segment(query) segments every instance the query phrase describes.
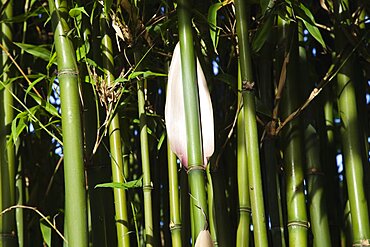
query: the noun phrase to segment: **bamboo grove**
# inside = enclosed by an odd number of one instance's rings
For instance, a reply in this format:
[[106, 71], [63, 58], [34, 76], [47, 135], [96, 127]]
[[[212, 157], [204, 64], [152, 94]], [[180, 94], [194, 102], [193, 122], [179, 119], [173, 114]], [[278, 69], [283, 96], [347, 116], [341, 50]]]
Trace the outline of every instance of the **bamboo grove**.
[[369, 204], [370, 194], [370, 25], [370, 5], [367, 1], [331, 0], [313, 1], [283, 0], [144, 1], [136, 0], [0, 0], [0, 193], [0, 247], [65, 246], [77, 247], [180, 246], [208, 247], [249, 246], [311, 246], [320, 247], [370, 246]]

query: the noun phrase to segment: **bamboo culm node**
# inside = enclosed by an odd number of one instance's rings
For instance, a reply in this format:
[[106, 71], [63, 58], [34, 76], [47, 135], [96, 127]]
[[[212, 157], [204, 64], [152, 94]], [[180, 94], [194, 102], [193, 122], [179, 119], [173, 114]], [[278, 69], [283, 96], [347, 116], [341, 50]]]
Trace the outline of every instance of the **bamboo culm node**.
[[287, 223], [287, 227], [289, 228], [290, 227], [302, 227], [308, 229], [310, 228], [310, 223], [307, 221], [291, 221]]

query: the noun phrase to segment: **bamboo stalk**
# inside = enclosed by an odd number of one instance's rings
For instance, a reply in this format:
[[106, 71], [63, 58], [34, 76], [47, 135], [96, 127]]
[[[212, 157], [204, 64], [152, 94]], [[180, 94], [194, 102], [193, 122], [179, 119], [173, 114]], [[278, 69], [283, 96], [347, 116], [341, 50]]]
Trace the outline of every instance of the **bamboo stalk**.
[[54, 41], [57, 54], [58, 72], [58, 77], [61, 95], [62, 124], [64, 161], [65, 187], [65, 221], [68, 234], [68, 242], [69, 246], [87, 247], [88, 243], [86, 201], [86, 197], [83, 156], [83, 147], [80, 104], [78, 81], [78, 73], [73, 45], [68, 35], [69, 29], [66, 18], [68, 15], [67, 1], [63, 0], [49, 0], [49, 5], [54, 33]]
[[239, 202], [238, 208], [239, 212], [238, 216], [239, 218], [236, 235], [236, 246], [240, 247], [244, 246], [248, 246], [250, 242], [250, 229], [251, 211], [250, 198], [248, 178], [248, 169], [246, 148], [245, 131], [245, 124], [243, 111], [242, 100], [242, 82], [240, 72], [240, 63], [238, 63], [238, 100], [240, 112], [238, 116], [237, 123], [237, 168], [238, 196]]
[[172, 240], [172, 247], [181, 247], [182, 245], [181, 234], [182, 230], [181, 219], [181, 214], [179, 198], [178, 178], [177, 159], [175, 154], [171, 150], [168, 143], [167, 148], [168, 166], [169, 188], [169, 192], [170, 214], [170, 228]]
[[[321, 105], [313, 103], [316, 107], [305, 113], [304, 118], [306, 126], [304, 130], [304, 146], [306, 166], [306, 175], [308, 199], [308, 205], [310, 212], [310, 217], [312, 233], [314, 237], [313, 242], [313, 246], [331, 247], [331, 243], [327, 209], [325, 199], [327, 192], [324, 187], [324, 178], [325, 174], [322, 168], [322, 163], [320, 159], [320, 146], [318, 134], [314, 125], [314, 120], [317, 116], [318, 111], [314, 111], [322, 106]], [[299, 57], [300, 67], [299, 69], [301, 76], [306, 72], [308, 67], [306, 51], [304, 47], [299, 46]], [[309, 94], [312, 87], [315, 87], [309, 76], [304, 76], [300, 78], [303, 85], [302, 87], [305, 94]], [[303, 24], [300, 20], [298, 23], [298, 38], [299, 42], [304, 42], [303, 31]]]
[[334, 136], [335, 134], [334, 127], [333, 98], [332, 87], [330, 86], [323, 91], [324, 98], [324, 117], [325, 123], [322, 124], [324, 132], [320, 137], [322, 145], [326, 147], [325, 153], [321, 153], [324, 173], [326, 174], [326, 178], [327, 182], [325, 183], [327, 191], [326, 202], [329, 209], [328, 214], [329, 225], [330, 227], [331, 242], [333, 246], [339, 246], [340, 242], [340, 224], [339, 224], [341, 217], [340, 217], [343, 206], [338, 207], [340, 188], [338, 177], [338, 170], [335, 157], [336, 153], [336, 148]]
[[[285, 233], [283, 218], [280, 179], [280, 166], [278, 163], [276, 139], [267, 135], [267, 138], [262, 139], [262, 145], [261, 152], [263, 153], [262, 160], [262, 167], [264, 176], [264, 188], [267, 188], [266, 205], [271, 225], [270, 232], [272, 245], [278, 247], [286, 247], [284, 231]], [[261, 55], [258, 61], [259, 64], [258, 69], [258, 77], [260, 82], [259, 87], [259, 91], [261, 95], [261, 100], [272, 115], [274, 102], [273, 87], [273, 47], [276, 42], [275, 37], [270, 33], [269, 40], [261, 49]], [[275, 120], [273, 118], [270, 123], [267, 124], [265, 131], [268, 131], [269, 125], [271, 126]], [[275, 119], [276, 116], [271, 116]]]
[[[14, 104], [12, 95], [14, 84], [9, 82], [0, 93], [0, 184], [0, 207], [1, 211], [15, 204], [15, 173], [16, 169], [15, 164], [15, 147], [12, 142], [7, 141], [9, 135], [11, 134], [10, 129], [11, 124], [14, 117], [13, 108]], [[0, 217], [0, 246], [16, 246], [17, 244], [15, 215], [14, 212], [10, 212]], [[2, 56], [0, 58], [0, 80], [5, 84], [11, 77], [10, 60], [6, 53], [2, 52]], [[10, 23], [0, 23], [0, 33], [1, 31], [0, 41], [5, 49], [9, 49], [12, 41], [12, 28]], [[11, 18], [13, 14], [13, 2], [9, 1], [2, 14], [2, 19]], [[3, 0], [0, 5], [1, 6], [7, 2]]]
[[[284, 168], [286, 184], [286, 195], [288, 228], [289, 238], [289, 246], [307, 246], [307, 237], [309, 224], [307, 220], [306, 205], [304, 190], [304, 174], [303, 169], [302, 144], [302, 139], [301, 120], [297, 118], [286, 125], [282, 133], [282, 144]], [[289, 33], [284, 32], [280, 34], [285, 43], [286, 53], [289, 54], [289, 62], [287, 66], [287, 76], [281, 102], [281, 116], [284, 120], [299, 104], [298, 72], [298, 38], [297, 25], [291, 21], [288, 27]], [[283, 27], [287, 23], [282, 23], [283, 30], [287, 29]], [[278, 24], [282, 25], [280, 19]]]
[[218, 223], [216, 215], [215, 195], [213, 184], [214, 184], [211, 173], [210, 165], [208, 165], [206, 170], [207, 182], [208, 208], [209, 216], [209, 231], [212, 239], [213, 245], [214, 247], [218, 247], [219, 245], [218, 240], [218, 236], [219, 232], [217, 231], [217, 227]]
[[307, 172], [307, 185], [309, 204], [310, 215], [312, 231], [314, 237], [313, 241], [315, 246], [325, 247], [326, 246], [331, 246], [331, 243], [329, 227], [328, 218], [325, 200], [325, 196], [323, 176], [324, 175], [322, 171], [319, 153], [320, 153], [320, 148], [318, 136], [313, 126], [312, 125], [308, 125], [305, 131], [305, 141]]
[[254, 84], [252, 70], [252, 66], [249, 42], [248, 37], [248, 18], [246, 1], [242, 0], [235, 0], [236, 14], [236, 22], [238, 38], [239, 55], [241, 72], [243, 103], [243, 110], [245, 125], [246, 152], [248, 153], [247, 160], [248, 167], [249, 189], [252, 213], [254, 240], [256, 246], [268, 246], [265, 215], [264, 202], [262, 188], [262, 184], [259, 152], [258, 135], [256, 119], [255, 99], [254, 90]]
[[[118, 183], [123, 183], [125, 182], [123, 166], [123, 162], [121, 138], [119, 116], [116, 112], [109, 124], [109, 133], [110, 151], [112, 175], [112, 181]], [[118, 242], [117, 246], [121, 247], [130, 246], [129, 231], [129, 225], [127, 209], [126, 191], [122, 189], [113, 188], [115, 207], [115, 217], [117, 237]], [[114, 77], [113, 73], [114, 69], [114, 63], [112, 41], [109, 35], [108, 36], [107, 24], [109, 20], [107, 16], [105, 16], [104, 11], [102, 11], [100, 21], [100, 26], [102, 38], [101, 45], [103, 60], [103, 69], [105, 76], [104, 80], [108, 87], [114, 87]], [[114, 98], [114, 94], [110, 96]], [[113, 99], [112, 105], [114, 103]]]
[[141, 156], [143, 175], [143, 186], [144, 200], [145, 234], [146, 246], [154, 246], [155, 241], [154, 240], [155, 236], [153, 234], [153, 223], [152, 200], [152, 191], [153, 187], [151, 179], [150, 166], [149, 156], [148, 139], [146, 117], [145, 107], [144, 84], [144, 79], [139, 79], [137, 83], [138, 105], [138, 109], [140, 124], [140, 136], [141, 152]]
[[[355, 58], [352, 56], [342, 68], [337, 75], [337, 91], [338, 108], [340, 115], [341, 122], [340, 131], [342, 143], [344, 160], [344, 167], [346, 176], [349, 204], [352, 222], [353, 240], [352, 244], [355, 245], [369, 244], [370, 240], [370, 229], [368, 207], [364, 189], [364, 173], [362, 155], [364, 148], [362, 138], [359, 133], [358, 110], [356, 100], [357, 100], [354, 86], [355, 82], [354, 65], [355, 67]], [[337, 26], [335, 28], [336, 34], [335, 44], [337, 53], [343, 51], [347, 45], [347, 39], [342, 29]], [[349, 6], [349, 1], [343, 0], [337, 0], [336, 10], [339, 20], [346, 22], [350, 20], [347, 19], [349, 9], [342, 6]]]
[[197, 77], [195, 63], [195, 55], [194, 55], [191, 19], [191, 0], [178, 0], [178, 20], [182, 70], [182, 74], [185, 112], [187, 142], [188, 176], [191, 198], [192, 229], [192, 239], [196, 239], [198, 235], [206, 226], [206, 218], [208, 214], [208, 209], [206, 200], [205, 181], [204, 177], [205, 173], [203, 167], [204, 158], [203, 160], [200, 122], [200, 112], [197, 85]]

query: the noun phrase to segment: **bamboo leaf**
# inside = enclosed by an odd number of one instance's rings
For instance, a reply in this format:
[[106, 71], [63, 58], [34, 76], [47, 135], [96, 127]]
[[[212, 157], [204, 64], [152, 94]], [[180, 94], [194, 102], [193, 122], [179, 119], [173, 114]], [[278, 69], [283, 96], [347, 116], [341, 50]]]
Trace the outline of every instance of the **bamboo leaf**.
[[106, 16], [108, 16], [109, 12], [109, 10], [110, 10], [113, 3], [113, 0], [105, 0], [104, 3], [104, 11]]
[[40, 228], [43, 238], [44, 241], [48, 247], [51, 247], [51, 234], [52, 230], [48, 224], [45, 224], [43, 220], [41, 220], [40, 223]]
[[90, 49], [90, 45], [89, 42], [86, 42], [82, 44], [76, 49], [76, 57], [77, 61], [81, 61], [79, 60], [86, 58], [86, 56]]
[[237, 80], [233, 75], [225, 73], [222, 73], [218, 74], [215, 78], [220, 81], [225, 83], [226, 84], [232, 89], [236, 91], [237, 90], [235, 84], [235, 83]]
[[262, 12], [262, 13], [266, 13], [267, 10], [270, 2], [270, 0], [260, 0], [260, 5]]
[[294, 4], [293, 7], [294, 10], [297, 14], [297, 18], [301, 19], [303, 22], [309, 33], [325, 48], [326, 48], [326, 45], [318, 28], [317, 29], [316, 23], [314, 17], [311, 12], [306, 6], [301, 3], [300, 2], [299, 6]]
[[27, 44], [15, 42], [13, 43], [26, 52], [36, 57], [44, 60], [49, 62], [51, 55], [51, 53], [49, 49], [47, 48], [50, 46], [46, 45], [37, 45]]
[[37, 17], [41, 15], [46, 13], [45, 8], [41, 6], [32, 11], [29, 11], [23, 14], [16, 16], [10, 17], [12, 18], [7, 18], [0, 20], [0, 23], [19, 23], [27, 21], [29, 18], [33, 17]]
[[46, 78], [46, 75], [42, 75], [41, 73], [40, 77], [36, 78], [28, 87], [25, 93], [25, 95], [24, 99], [26, 99], [27, 96], [36, 84], [42, 80]]
[[155, 77], [160, 76], [165, 77], [168, 75], [166, 74], [153, 72], [148, 70], [149, 71], [136, 71], [130, 74], [128, 78], [129, 79], [133, 79], [137, 77], [142, 76], [143, 79], [150, 77]]
[[257, 30], [254, 38], [252, 42], [252, 48], [253, 52], [258, 52], [263, 46], [268, 38], [270, 34], [272, 29], [275, 16], [274, 14], [270, 13], [266, 16], [266, 17], [265, 21], [261, 24]]
[[[28, 120], [27, 122], [28, 115], [27, 117], [27, 112], [20, 112], [13, 120], [11, 126], [11, 138], [15, 144], [19, 136], [22, 132], [27, 126]], [[18, 123], [17, 125], [17, 121], [19, 119]]]
[[139, 179], [130, 181], [129, 182], [121, 183], [116, 182], [99, 184], [94, 187], [96, 188], [110, 188], [125, 189], [129, 189], [138, 188], [143, 186], [142, 175]]
[[217, 11], [224, 5], [221, 3], [216, 3], [212, 5], [211, 5], [208, 11], [208, 22], [210, 26], [210, 34], [214, 49], [215, 53], [218, 54], [217, 49], [219, 34], [220, 31], [218, 27], [217, 29]]
[[69, 15], [74, 18], [80, 15], [82, 14], [80, 13], [84, 13], [87, 16], [89, 17], [89, 15], [84, 8], [85, 7], [77, 7], [70, 9], [69, 14]]
[[166, 132], [164, 132], [166, 131], [162, 132], [162, 134], [158, 142], [157, 146], [157, 150], [160, 150], [161, 146], [162, 146], [163, 142], [164, 141], [166, 136]]
[[56, 65], [57, 65], [57, 56], [56, 52], [54, 52], [49, 60], [49, 62], [47, 66], [46, 67], [48, 70], [53, 64]]
[[41, 98], [35, 94], [31, 92], [29, 92], [29, 95], [43, 108], [49, 113], [54, 116], [60, 118], [62, 118], [61, 117], [58, 111], [52, 104]]

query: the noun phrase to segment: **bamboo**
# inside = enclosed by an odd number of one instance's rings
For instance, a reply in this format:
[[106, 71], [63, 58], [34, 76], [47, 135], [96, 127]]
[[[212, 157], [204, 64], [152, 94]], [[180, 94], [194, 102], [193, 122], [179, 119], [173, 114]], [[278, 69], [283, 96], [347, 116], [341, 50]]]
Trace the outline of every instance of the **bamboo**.
[[364, 149], [361, 147], [363, 143], [358, 132], [358, 119], [356, 101], [356, 96], [354, 91], [353, 82], [350, 75], [351, 65], [347, 64], [337, 76], [338, 84], [337, 94], [338, 100], [338, 105], [342, 122], [341, 127], [341, 135], [343, 146], [343, 152], [347, 185], [353, 224], [353, 230], [354, 244], [362, 243], [370, 240], [370, 231], [367, 201], [364, 193], [362, 156], [361, 151]]
[[[370, 240], [370, 229], [368, 207], [364, 189], [364, 173], [362, 155], [364, 148], [362, 138], [359, 133], [358, 111], [357, 106], [355, 88], [354, 89], [355, 79], [354, 68], [356, 59], [352, 56], [342, 68], [337, 75], [337, 89], [336, 91], [341, 122], [340, 131], [343, 149], [344, 165], [348, 192], [349, 206], [351, 214], [353, 237], [353, 245], [369, 244]], [[343, 51], [347, 45], [347, 39], [340, 26], [335, 26], [336, 33], [335, 46], [337, 52]], [[349, 21], [347, 18], [349, 9], [342, 6], [349, 6], [348, 1], [344, 0], [342, 1], [338, 0], [336, 9], [339, 19], [345, 21]]]
[[65, 187], [65, 217], [66, 227], [68, 234], [68, 246], [88, 247], [88, 243], [86, 201], [83, 156], [83, 150], [80, 103], [78, 83], [78, 73], [73, 45], [68, 35], [69, 29], [66, 18], [68, 15], [67, 1], [63, 0], [59, 1], [48, 0], [54, 33], [55, 48], [57, 53], [58, 73], [58, 77], [61, 95], [62, 124], [64, 161]]
[[[107, 234], [114, 231], [107, 230], [107, 225], [114, 225], [114, 221], [112, 224], [106, 222], [108, 218], [105, 213], [107, 207], [104, 207], [103, 202], [107, 202], [107, 198], [108, 193], [100, 189], [95, 189], [95, 185], [108, 181], [110, 178], [106, 171], [106, 166], [97, 164], [101, 163], [98, 161], [102, 154], [99, 150], [95, 156], [92, 156], [96, 138], [97, 120], [97, 115], [98, 113], [95, 106], [95, 98], [91, 82], [92, 78], [89, 77], [89, 81], [83, 82], [87, 73], [85, 68], [81, 64], [80, 69], [80, 76], [83, 101], [83, 115], [84, 141], [85, 147], [84, 151], [86, 172], [88, 187], [88, 193], [89, 223], [89, 229], [91, 237], [91, 242], [93, 246], [97, 246], [108, 247], [107, 243], [110, 242], [108, 235], [113, 235], [115, 239], [115, 234]], [[82, 25], [83, 42], [92, 44], [91, 40], [88, 39], [91, 37], [90, 27], [85, 18], [83, 18]], [[86, 56], [92, 57], [91, 52]]]
[[[311, 227], [313, 236], [313, 246], [331, 247], [331, 243], [327, 209], [325, 198], [327, 193], [324, 187], [324, 174], [320, 158], [320, 147], [318, 134], [314, 126], [318, 111], [313, 110], [318, 109], [320, 105], [316, 104], [316, 102], [312, 102], [316, 107], [305, 113], [304, 120], [307, 125], [304, 130], [304, 143], [306, 167], [306, 175], [308, 199], [308, 205], [310, 212]], [[309, 65], [307, 62], [306, 49], [300, 45], [299, 50], [299, 58], [300, 66], [299, 70], [302, 76], [306, 72]], [[302, 87], [305, 94], [310, 92], [311, 88], [314, 87], [309, 76], [305, 76], [299, 80], [301, 80], [303, 85]], [[299, 42], [304, 42], [303, 31], [303, 24], [300, 20], [298, 23], [298, 38]]]
[[214, 183], [212, 177], [211, 172], [211, 168], [210, 170], [211, 165], [208, 165], [206, 170], [207, 180], [208, 209], [209, 215], [209, 230], [213, 244], [215, 247], [219, 246], [218, 239], [217, 223], [218, 223], [216, 215], [215, 198], [213, 186]]
[[177, 159], [175, 155], [171, 150], [168, 143], [167, 148], [168, 166], [169, 188], [169, 192], [170, 214], [170, 228], [172, 240], [172, 247], [182, 247], [181, 235], [182, 229], [181, 221], [179, 196], [178, 179]]
[[[14, 84], [9, 82], [0, 93], [0, 182], [0, 209], [1, 211], [15, 204], [15, 149], [13, 143], [7, 141], [10, 131], [11, 123], [14, 117], [13, 108], [13, 97], [12, 95]], [[15, 215], [13, 211], [12, 211], [0, 217], [0, 246], [17, 246]], [[5, 84], [6, 84], [11, 77], [10, 60], [3, 51], [0, 60], [0, 81]], [[12, 41], [12, 28], [10, 23], [1, 22], [0, 27], [0, 33], [1, 31], [0, 41], [4, 48], [9, 49]], [[1, 17], [5, 19], [7, 18], [11, 18], [13, 14], [12, 1], [1, 1], [0, 7], [8, 2]]]
[[313, 126], [312, 125], [308, 125], [305, 131], [305, 146], [306, 152], [307, 174], [307, 185], [309, 204], [310, 215], [312, 231], [314, 237], [313, 242], [314, 242], [313, 246], [321, 246], [319, 247], [331, 246], [331, 243], [329, 227], [327, 211], [326, 207], [323, 176], [320, 159], [319, 152], [320, 154], [320, 148], [318, 136]]
[[323, 170], [326, 175], [326, 181], [325, 186], [327, 190], [326, 203], [328, 208], [331, 208], [328, 212], [328, 217], [330, 229], [331, 240], [332, 246], [339, 246], [340, 240], [340, 227], [339, 223], [341, 218], [339, 212], [343, 210], [342, 207], [338, 207], [339, 195], [339, 189], [338, 170], [335, 157], [336, 153], [336, 148], [334, 136], [335, 134], [334, 127], [333, 98], [332, 87], [330, 86], [324, 90], [323, 94], [324, 102], [324, 117], [325, 123], [321, 124], [325, 126], [323, 129], [324, 133], [321, 134], [320, 138], [322, 146], [326, 147], [325, 153], [321, 153], [322, 160], [323, 164]]
[[139, 79], [137, 83], [138, 105], [138, 109], [140, 124], [140, 135], [141, 151], [141, 155], [143, 175], [143, 186], [144, 200], [145, 234], [146, 246], [154, 246], [155, 240], [154, 242], [153, 227], [153, 223], [152, 200], [152, 195], [151, 197], [153, 187], [152, 185], [150, 169], [149, 153], [147, 128], [145, 107], [144, 84], [144, 80]]
[[[107, 182], [111, 179], [111, 169], [107, 162], [109, 159], [107, 152], [103, 152], [99, 147], [94, 155], [93, 152], [97, 135], [97, 124], [100, 112], [97, 108], [97, 103], [98, 99], [94, 93], [93, 82], [93, 78], [88, 77], [87, 65], [81, 63], [79, 67], [82, 93], [83, 99], [83, 120], [85, 148], [84, 152], [85, 158], [85, 163], [88, 188], [89, 223], [90, 239], [91, 246], [96, 246], [107, 247], [113, 245], [117, 245], [117, 237], [114, 218], [113, 192], [109, 193], [103, 189], [95, 189], [95, 185]], [[98, 62], [101, 55], [99, 47], [100, 42], [96, 40], [96, 36], [100, 36], [100, 32], [99, 28], [92, 28], [89, 22], [88, 17], [83, 15], [82, 18], [81, 31], [83, 42], [92, 46], [89, 51], [88, 46], [84, 47], [89, 52], [86, 57]], [[99, 21], [95, 25], [99, 27]], [[91, 33], [92, 29], [96, 32]]]
[[251, 210], [249, 189], [248, 176], [247, 154], [246, 152], [245, 127], [244, 119], [242, 103], [242, 82], [240, 72], [240, 62], [238, 68], [238, 108], [240, 111], [237, 122], [237, 163], [238, 199], [239, 199], [238, 203], [239, 217], [236, 235], [236, 246], [240, 247], [244, 246], [248, 246], [250, 242], [250, 230]]
[[255, 96], [253, 90], [254, 86], [250, 49], [248, 37], [248, 18], [246, 1], [242, 0], [235, 0], [236, 14], [236, 22], [238, 38], [239, 56], [241, 73], [243, 101], [243, 110], [245, 125], [245, 130], [246, 150], [248, 154], [247, 159], [248, 169], [249, 189], [252, 213], [254, 240], [256, 246], [268, 246], [265, 215], [264, 202], [262, 188], [262, 184], [259, 152], [258, 135], [256, 119], [255, 100]]
[[[22, 158], [18, 158], [18, 165], [15, 184], [18, 195], [15, 202], [19, 205], [24, 205], [26, 200], [25, 199], [25, 192], [24, 173], [23, 169], [24, 165], [22, 163]], [[18, 244], [20, 246], [25, 246], [26, 240], [25, 236], [24, 217], [23, 208], [16, 208], [16, 222], [17, 226]], [[27, 32], [27, 22], [26, 19], [23, 23], [22, 32], [22, 43], [25, 43]], [[24, 50], [22, 50], [20, 56], [20, 67], [23, 68], [25, 67], [24, 60]], [[26, 14], [29, 10], [30, 0], [25, 0], [24, 7], [24, 11]], [[19, 152], [19, 146], [20, 142], [18, 141], [16, 145], [17, 153]]]
[[[112, 181], [115, 183], [124, 183], [125, 181], [123, 168], [121, 136], [120, 131], [119, 115], [116, 113], [109, 124], [109, 133], [110, 151], [112, 175]], [[117, 237], [118, 241], [117, 246], [121, 247], [130, 246], [129, 231], [129, 226], [127, 207], [126, 191], [122, 189], [113, 188], [115, 207], [115, 217]], [[114, 65], [112, 41], [108, 33], [108, 28], [107, 24], [110, 19], [104, 14], [104, 10], [101, 14], [100, 23], [101, 34], [102, 36], [101, 46], [103, 61], [104, 80], [107, 85], [112, 87], [114, 84], [114, 77], [113, 73], [114, 69]]]
[[[289, 246], [307, 246], [307, 235], [309, 224], [307, 220], [306, 205], [303, 185], [304, 181], [302, 150], [302, 140], [301, 123], [299, 117], [286, 125], [282, 133], [282, 143], [283, 157], [286, 185], [287, 214], [289, 239]], [[288, 28], [289, 32], [288, 35], [284, 32], [280, 34], [285, 42], [286, 54], [289, 54], [289, 62], [287, 68], [287, 76], [281, 102], [281, 117], [284, 119], [299, 106], [298, 68], [298, 46], [297, 25], [291, 21]], [[283, 23], [283, 26], [288, 24]]]
[[[278, 163], [278, 153], [276, 145], [276, 139], [268, 134], [265, 133], [265, 137], [262, 141], [262, 145], [261, 152], [263, 153], [262, 164], [264, 178], [264, 188], [267, 188], [266, 205], [270, 219], [271, 227], [270, 232], [271, 236], [271, 240], [270, 244], [277, 247], [286, 247], [285, 238], [285, 233], [281, 201], [282, 201], [281, 195], [280, 176], [280, 167]], [[258, 75], [260, 80], [259, 87], [259, 91], [261, 95], [261, 101], [267, 108], [270, 114], [272, 115], [274, 102], [273, 89], [273, 43], [276, 43], [275, 38], [271, 33], [267, 42], [261, 49], [261, 55], [258, 61], [259, 64], [261, 64], [258, 68]], [[273, 126], [275, 120], [271, 119], [267, 125]], [[269, 131], [268, 126], [266, 126], [265, 132]]]
[[189, 207], [189, 191], [188, 178], [185, 170], [181, 168], [180, 173], [180, 201], [182, 230], [181, 234], [182, 240], [182, 246], [187, 246], [189, 245], [189, 241], [192, 235], [191, 232], [191, 223], [192, 225], [191, 215], [190, 211], [191, 207]]
[[186, 135], [188, 136], [187, 149], [189, 171], [188, 169], [188, 177], [191, 197], [192, 225], [192, 239], [196, 239], [198, 235], [206, 227], [206, 218], [208, 214], [208, 209], [206, 200], [206, 196], [203, 163], [202, 146], [201, 137], [199, 103], [197, 88], [197, 79], [195, 63], [195, 58], [193, 46], [193, 41], [191, 25], [191, 14], [190, 16], [191, 5], [190, 0], [178, 0], [178, 20], [181, 57], [184, 100], [186, 127]]

